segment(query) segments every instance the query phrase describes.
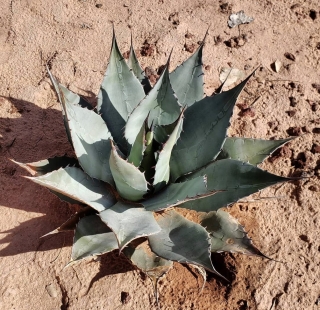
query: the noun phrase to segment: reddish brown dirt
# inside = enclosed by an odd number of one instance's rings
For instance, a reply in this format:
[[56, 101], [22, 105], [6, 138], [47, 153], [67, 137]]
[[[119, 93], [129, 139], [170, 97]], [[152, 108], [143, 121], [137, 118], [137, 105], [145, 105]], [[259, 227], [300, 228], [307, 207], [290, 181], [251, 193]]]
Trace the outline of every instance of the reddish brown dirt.
[[[299, 136], [264, 164], [263, 168], [284, 176], [307, 176], [302, 180], [272, 187], [228, 209], [246, 228], [256, 244], [267, 255], [283, 263], [239, 255], [214, 255], [213, 261], [218, 271], [222, 272], [231, 282], [227, 283], [211, 275], [202, 293], [198, 294], [202, 279], [192, 270], [177, 264], [159, 284], [161, 309], [257, 309], [261, 310], [320, 309], [319, 179], [320, 111], [319, 83], [320, 27], [319, 3], [315, 0], [251, 1], [211, 1], [207, 0], [147, 1], [67, 0], [55, 1], [26, 0], [3, 0], [0, 4], [0, 183], [1, 241], [0, 248], [1, 264], [0, 309], [16, 309], [155, 309], [151, 282], [115, 254], [102, 256], [101, 260], [92, 259], [63, 270], [69, 259], [72, 234], [65, 234], [39, 239], [43, 235], [60, 225], [72, 212], [70, 207], [42, 188], [21, 177], [25, 172], [9, 161], [10, 157], [24, 163], [72, 152], [65, 135], [60, 109], [45, 71], [46, 63], [62, 83], [94, 102], [106, 66], [110, 49], [113, 21], [121, 51], [128, 51], [132, 32], [136, 49], [140, 51], [142, 64], [156, 72], [164, 64], [173, 46], [172, 68], [188, 57], [210, 26], [204, 53], [206, 93], [211, 94], [219, 85], [219, 68], [229, 65], [250, 72], [259, 65], [256, 76], [252, 79], [235, 109], [229, 134], [238, 136], [268, 138], [284, 138], [294, 134]], [[243, 10], [255, 20], [250, 24], [229, 30], [227, 23], [229, 13]], [[277, 59], [283, 63], [277, 74], [271, 66]], [[257, 96], [258, 101], [246, 110]], [[256, 200], [262, 197], [274, 198]]]

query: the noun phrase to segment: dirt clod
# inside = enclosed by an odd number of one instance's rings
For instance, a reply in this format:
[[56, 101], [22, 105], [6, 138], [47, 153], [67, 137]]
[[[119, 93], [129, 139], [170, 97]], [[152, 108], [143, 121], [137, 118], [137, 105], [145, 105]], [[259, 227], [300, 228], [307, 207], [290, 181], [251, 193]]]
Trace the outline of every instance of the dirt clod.
[[298, 103], [296, 98], [294, 97], [289, 97], [290, 102], [290, 106], [292, 107], [296, 107], [297, 103]]
[[300, 127], [290, 127], [287, 131], [287, 133], [291, 136], [298, 136], [302, 134], [302, 128]]
[[283, 55], [288, 59], [294, 61], [296, 60], [296, 58], [294, 54], [287, 52]]
[[248, 42], [247, 37], [244, 33], [243, 35], [231, 37], [229, 40], [225, 41], [224, 42], [227, 47], [234, 48], [239, 48], [243, 46]]
[[179, 19], [179, 15], [178, 12], [173, 12], [175, 13], [171, 13], [169, 16], [168, 20], [172, 22], [173, 25], [179, 25], [180, 23]]
[[320, 95], [320, 84], [314, 83], [313, 82], [312, 87], [315, 88], [318, 92]]
[[315, 154], [316, 153], [320, 153], [320, 145], [316, 144], [313, 144], [311, 151], [311, 152]]
[[143, 44], [143, 45], [140, 50], [141, 55], [144, 56], [152, 56], [155, 52], [155, 45], [148, 42], [148, 40], [146, 40]]
[[318, 12], [316, 10], [312, 9], [311, 9], [309, 13], [309, 16], [314, 22], [315, 18], [316, 20], [318, 16]]
[[121, 302], [122, 304], [126, 304], [130, 301], [131, 297], [128, 292], [121, 292]]
[[194, 52], [197, 48], [196, 44], [193, 43], [189, 44], [185, 43], [184, 48], [187, 52], [191, 53], [195, 53]]

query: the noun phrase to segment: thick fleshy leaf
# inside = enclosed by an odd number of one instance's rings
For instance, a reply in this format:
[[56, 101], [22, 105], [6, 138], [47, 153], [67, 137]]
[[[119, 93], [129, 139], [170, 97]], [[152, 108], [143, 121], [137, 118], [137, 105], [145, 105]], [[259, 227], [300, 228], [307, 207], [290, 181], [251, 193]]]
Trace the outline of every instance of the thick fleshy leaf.
[[250, 76], [234, 88], [220, 94], [205, 98], [197, 102], [190, 107], [186, 109], [183, 130], [179, 139], [172, 152], [170, 166], [172, 179], [173, 181], [185, 174], [193, 171], [204, 166], [214, 159], [219, 153], [225, 140], [227, 130], [237, 98], [250, 77]]
[[204, 74], [202, 68], [202, 56], [204, 41], [203, 42], [192, 56], [175, 69], [174, 71], [170, 73], [170, 80], [173, 88], [178, 98], [179, 102], [182, 106], [190, 106], [203, 98], [204, 94], [203, 83], [204, 85], [203, 76]]
[[121, 197], [128, 200], [132, 201], [136, 201], [141, 200], [146, 193], [148, 189], [146, 180], [143, 172], [142, 172], [136, 167], [132, 164], [120, 157], [115, 147], [111, 141], [112, 149], [109, 162], [110, 162], [110, 166], [116, 187]]
[[169, 260], [177, 261], [181, 263], [195, 264], [201, 266], [210, 271], [218, 274], [212, 265], [210, 257], [210, 239], [207, 231], [200, 225], [186, 219], [181, 215], [173, 210], [164, 213], [156, 219], [161, 228], [161, 232], [148, 237], [151, 249], [157, 255]]
[[213, 197], [206, 197], [197, 201], [192, 201], [184, 203], [179, 207], [205, 212], [215, 211], [221, 208], [235, 202], [242, 198], [257, 192], [262, 189], [275, 184], [291, 180], [291, 179], [275, 175], [267, 172], [253, 165], [230, 159], [224, 159], [211, 163], [205, 168], [193, 174], [185, 176], [182, 180], [187, 180], [193, 177], [198, 177], [205, 174], [207, 178], [207, 184], [208, 190], [219, 190], [222, 192], [217, 192]]
[[[127, 143], [124, 137], [124, 128], [129, 115], [141, 100], [144, 98], [145, 94], [141, 84], [130, 69], [120, 52], [116, 41], [115, 34], [113, 34], [113, 42], [108, 66], [98, 96], [97, 108], [102, 117], [107, 124], [115, 142], [123, 153], [127, 155]], [[142, 126], [142, 122], [136, 134], [137, 135]], [[131, 144], [136, 140], [134, 138]]]
[[89, 214], [89, 213], [93, 211], [90, 207], [83, 207], [82, 209], [74, 214], [66, 221], [60, 226], [52, 231], [41, 237], [43, 237], [61, 232], [66, 231], [75, 230], [78, 223], [81, 218]]
[[42, 176], [34, 177], [26, 177], [34, 182], [85, 204], [100, 212], [109, 208], [116, 203], [116, 199], [111, 189], [108, 188], [107, 185], [100, 181], [91, 178], [82, 171], [81, 169], [73, 167], [65, 167]]
[[279, 140], [267, 140], [246, 138], [232, 137], [227, 137], [221, 152], [217, 158], [218, 160], [228, 158], [250, 163], [250, 164], [255, 165], [261, 164], [266, 157], [267, 157], [277, 149], [286, 143], [292, 140], [292, 138], [285, 139]]
[[156, 233], [160, 231], [160, 228], [153, 216], [153, 212], [149, 212], [142, 208], [139, 208], [135, 205], [118, 201], [114, 206], [100, 213], [99, 215], [103, 222], [109, 226], [115, 234], [117, 238], [120, 250], [122, 250], [128, 243], [137, 238], [151, 235]]
[[[80, 167], [77, 159], [65, 156], [60, 157], [55, 157], [31, 163], [25, 163], [27, 164], [17, 162], [13, 160], [12, 161], [28, 171], [31, 175], [35, 176], [39, 176], [65, 167], [70, 166]], [[49, 190], [53, 193], [61, 200], [73, 204], [82, 204], [80, 201], [73, 199], [54, 190]]]
[[149, 92], [151, 89], [151, 85], [148, 78], [147, 77], [144, 72], [144, 71], [140, 65], [135, 53], [133, 46], [132, 37], [131, 35], [131, 44], [129, 56], [128, 63], [129, 68], [133, 71], [134, 74], [138, 79], [142, 85], [144, 89], [145, 94], [149, 93]]
[[201, 177], [191, 179], [181, 183], [170, 184], [154, 195], [144, 201], [139, 202], [144, 206], [146, 210], [153, 211], [159, 211], [170, 207], [177, 206], [185, 202], [199, 199], [208, 196], [214, 195], [217, 192], [213, 191], [208, 191], [206, 184], [206, 177], [199, 176]]
[[103, 223], [98, 215], [92, 215], [83, 218], [80, 220], [76, 228], [75, 233], [72, 249], [71, 262], [75, 261], [94, 255], [99, 255], [110, 252], [118, 248], [117, 240], [115, 234]]
[[170, 166], [169, 166], [171, 154], [173, 148], [180, 135], [182, 129], [183, 121], [183, 113], [182, 113], [177, 123], [175, 128], [167, 141], [163, 146], [158, 158], [157, 163], [155, 167], [155, 173], [154, 180], [153, 184], [156, 190], [158, 190], [168, 183], [170, 176]]
[[168, 63], [159, 79], [154, 87], [144, 99], [142, 100], [129, 117], [125, 130], [125, 136], [129, 143], [133, 144], [144, 122], [148, 117], [148, 127], [159, 125], [167, 125], [176, 121], [180, 113], [180, 106], [169, 81]]
[[158, 281], [161, 277], [165, 275], [173, 265], [173, 262], [160, 257], [153, 253], [149, 247], [147, 241], [145, 241], [137, 246], [136, 248], [130, 246], [124, 249], [124, 254], [130, 259], [132, 263], [145, 273], [151, 280], [153, 284], [156, 301], [158, 302], [158, 292], [157, 287]]
[[145, 128], [144, 124], [143, 124], [139, 133], [130, 151], [129, 158], [128, 156], [128, 161], [137, 167], [139, 167], [143, 158], [143, 155], [146, 148], [145, 141]]
[[70, 142], [73, 147], [73, 145], [71, 137], [70, 130], [68, 122], [68, 118], [66, 114], [65, 107], [65, 97], [72, 104], [81, 106], [81, 107], [89, 109], [93, 109], [91, 105], [81, 97], [67, 89], [67, 88], [60, 84], [58, 82], [54, 76], [53, 76], [48, 67], [47, 66], [47, 71], [49, 75], [51, 81], [53, 85], [58, 98], [58, 100], [61, 106], [62, 110], [64, 124], [69, 142]]
[[253, 244], [251, 239], [248, 236], [244, 229], [236, 219], [232, 217], [229, 213], [222, 210], [214, 211], [202, 217], [201, 225], [205, 227], [211, 238], [211, 252], [229, 252], [234, 253], [234, 252], [265, 257]]
[[37, 162], [28, 163], [24, 164], [24, 163], [17, 162], [13, 160], [12, 161], [17, 164], [21, 167], [28, 171], [31, 175], [36, 176], [44, 175], [45, 174], [51, 172], [60, 168], [63, 168], [69, 166], [79, 166], [78, 161], [77, 159], [65, 156], [60, 156], [62, 157], [55, 157], [43, 160], [41, 160]]
[[100, 116], [93, 111], [81, 107], [71, 103], [60, 86], [60, 96], [64, 112], [67, 118], [68, 126], [74, 149], [80, 164], [87, 174], [92, 177], [113, 184], [113, 180], [109, 166], [109, 159], [111, 147], [109, 140], [111, 136], [106, 124]]

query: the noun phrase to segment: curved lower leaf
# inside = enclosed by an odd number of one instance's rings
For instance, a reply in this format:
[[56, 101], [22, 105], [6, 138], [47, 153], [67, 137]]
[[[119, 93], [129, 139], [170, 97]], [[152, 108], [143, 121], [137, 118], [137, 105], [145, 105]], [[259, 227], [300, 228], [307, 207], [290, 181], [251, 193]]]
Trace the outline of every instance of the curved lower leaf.
[[98, 215], [92, 215], [83, 218], [80, 220], [76, 228], [75, 233], [72, 249], [71, 262], [76, 261], [94, 255], [99, 255], [110, 252], [118, 248], [117, 240], [115, 235], [101, 220]]
[[213, 196], [204, 198], [196, 201], [186, 202], [179, 207], [195, 210], [199, 212], [208, 212], [217, 210], [222, 207], [226, 206], [237, 201], [241, 198], [245, 197], [269, 186], [282, 182], [290, 181], [291, 179], [275, 175], [267, 172], [253, 165], [230, 159], [224, 159], [211, 163], [205, 168], [193, 174], [183, 177], [182, 181], [203, 175], [207, 175], [207, 182], [208, 190], [216, 190], [222, 192], [218, 192]]
[[147, 182], [143, 173], [136, 167], [132, 164], [121, 158], [118, 153], [112, 142], [111, 141], [112, 149], [110, 159], [110, 166], [116, 187], [120, 195], [125, 199], [132, 201], [136, 201], [141, 200], [146, 193], [148, 189]]
[[131, 204], [118, 201], [114, 206], [104, 211], [102, 211], [99, 215], [103, 222], [109, 226], [115, 234], [117, 238], [120, 251], [131, 241], [140, 237], [147, 236], [154, 234], [160, 231], [160, 228], [153, 216], [153, 213], [147, 211], [142, 208], [137, 208], [136, 205]]
[[224, 143], [231, 116], [232, 116], [233, 108], [240, 93], [246, 84], [250, 76], [234, 88], [220, 94], [205, 98], [197, 102], [190, 107], [186, 109], [182, 133], [177, 143], [173, 149], [170, 163], [171, 175], [173, 181], [185, 174], [202, 167], [212, 161], [219, 153]]
[[153, 284], [155, 297], [158, 303], [158, 291], [157, 287], [159, 279], [166, 274], [173, 265], [172, 261], [164, 259], [158, 256], [151, 251], [146, 241], [142, 243], [135, 248], [130, 246], [124, 249], [124, 254], [130, 259], [132, 263], [145, 273], [151, 280]]
[[13, 162], [17, 164], [21, 167], [28, 171], [31, 175], [36, 176], [40, 176], [58, 169], [63, 168], [69, 166], [74, 166], [79, 167], [78, 161], [77, 159], [65, 156], [60, 156], [62, 157], [55, 157], [43, 160], [37, 161], [39, 162], [25, 163], [27, 164], [22, 163], [12, 160]]
[[202, 217], [201, 225], [206, 228], [210, 235], [211, 239], [211, 252], [229, 252], [234, 253], [234, 252], [265, 257], [267, 257], [259, 251], [253, 244], [251, 239], [248, 236], [244, 229], [235, 218], [232, 217], [229, 213], [222, 210], [218, 210], [217, 212], [212, 212]]
[[34, 177], [26, 177], [34, 182], [66, 196], [88, 205], [99, 212], [111, 207], [116, 203], [116, 198], [110, 189], [102, 182], [91, 178], [82, 171], [81, 169], [73, 167], [65, 167], [42, 176]]
[[279, 140], [267, 140], [246, 138], [232, 137], [227, 137], [221, 152], [217, 158], [219, 160], [228, 158], [250, 163], [250, 164], [255, 165], [261, 164], [266, 157], [267, 157], [277, 149], [286, 143], [292, 140], [292, 138], [285, 139]]
[[94, 211], [89, 207], [83, 207], [82, 209], [74, 214], [66, 221], [60, 226], [52, 231], [46, 234], [41, 237], [42, 238], [46, 236], [54, 234], [65, 231], [75, 230], [78, 223], [81, 218], [87, 215], [91, 212]]
[[210, 257], [210, 239], [206, 230], [200, 225], [186, 219], [183, 216], [172, 210], [163, 214], [156, 219], [161, 228], [161, 232], [148, 237], [152, 251], [158, 255], [166, 259], [176, 261], [183, 263], [193, 264], [201, 266], [214, 273], [219, 274], [212, 265]]
[[[144, 91], [139, 81], [132, 72], [119, 51], [114, 32], [113, 34], [113, 40], [110, 58], [98, 97], [97, 108], [103, 119], [108, 125], [114, 140], [124, 154], [127, 154], [128, 146], [123, 134], [123, 131], [129, 115], [138, 104], [144, 97], [145, 95]], [[138, 133], [143, 123], [141, 123], [137, 132]], [[131, 144], [135, 141], [135, 137], [131, 143]]]

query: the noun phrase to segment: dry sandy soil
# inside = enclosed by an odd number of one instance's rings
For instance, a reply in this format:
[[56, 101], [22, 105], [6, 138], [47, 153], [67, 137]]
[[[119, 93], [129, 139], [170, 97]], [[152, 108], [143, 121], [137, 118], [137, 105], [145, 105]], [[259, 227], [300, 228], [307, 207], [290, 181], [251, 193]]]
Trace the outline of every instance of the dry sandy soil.
[[[27, 174], [11, 162], [9, 157], [21, 162], [30, 162], [72, 152], [64, 131], [60, 109], [45, 70], [46, 63], [62, 83], [94, 102], [106, 67], [111, 43], [113, 21], [121, 51], [128, 52], [131, 32], [143, 66], [154, 70], [152, 78], [174, 47], [171, 69], [189, 57], [210, 26], [204, 53], [204, 63], [207, 94], [211, 94], [220, 85], [219, 72], [220, 67], [231, 66], [243, 70], [248, 74], [259, 65], [258, 71], [240, 98], [233, 117], [229, 135], [262, 138], [280, 138], [299, 136], [265, 162], [263, 168], [283, 176], [306, 176], [302, 180], [272, 187], [228, 209], [246, 228], [254, 242], [266, 254], [279, 262], [241, 255], [225, 254], [213, 255], [213, 262], [217, 269], [229, 279], [230, 284], [210, 274], [203, 292], [199, 294], [202, 278], [190, 268], [177, 264], [159, 284], [160, 309], [257, 309], [261, 310], [320, 309], [320, 244], [319, 240], [320, 142], [320, 14], [318, 0], [281, 0], [242, 1], [178, 0], [137, 1], [77, 0], [46, 1], [38, 0], [2, 0], [0, 4], [0, 173], [1, 287], [0, 309], [16, 309], [156, 309], [151, 283], [122, 258], [113, 253], [63, 269], [69, 260], [73, 234], [66, 233], [43, 239], [38, 239], [61, 224], [73, 211], [72, 207], [60, 201], [46, 190], [21, 177]], [[252, 23], [231, 29], [227, 25], [228, 15], [240, 10], [255, 18]], [[272, 64], [277, 60], [283, 65], [278, 73], [273, 70]], [[258, 101], [246, 109], [258, 97]]]

